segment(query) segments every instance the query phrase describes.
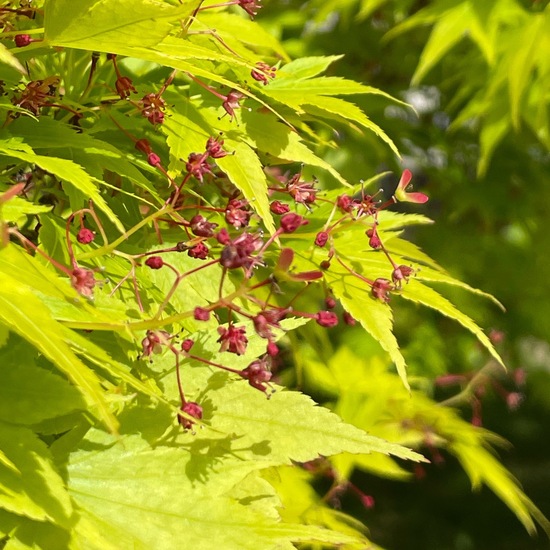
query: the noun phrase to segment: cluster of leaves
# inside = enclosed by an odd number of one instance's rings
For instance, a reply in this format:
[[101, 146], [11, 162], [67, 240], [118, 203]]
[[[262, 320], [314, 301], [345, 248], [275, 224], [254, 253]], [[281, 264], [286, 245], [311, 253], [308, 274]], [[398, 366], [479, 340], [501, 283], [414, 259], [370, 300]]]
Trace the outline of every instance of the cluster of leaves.
[[[543, 147], [550, 148], [547, 90], [550, 84], [550, 68], [548, 57], [550, 46], [550, 5], [544, 1], [499, 0], [492, 2], [472, 2], [468, 0], [437, 0], [421, 6], [414, 2], [401, 2], [397, 9], [396, 24], [384, 35], [384, 41], [391, 41], [405, 33], [409, 36], [425, 27], [431, 28], [411, 80], [413, 87], [427, 81], [429, 73], [438, 67], [440, 87], [452, 96], [448, 104], [448, 112], [454, 114], [450, 130], [457, 130], [466, 125], [478, 128], [480, 152], [477, 167], [479, 177], [486, 174], [496, 148], [511, 130], [519, 130], [522, 126], [529, 129]], [[388, 0], [351, 0], [343, 4], [336, 0], [326, 2], [314, 0], [310, 7], [319, 23], [336, 12], [346, 10], [359, 20], [364, 20], [389, 4]], [[464, 47], [464, 42], [469, 42], [471, 47]], [[456, 56], [450, 56], [450, 52], [458, 52]]]
[[[518, 76], [514, 68], [503, 61], [506, 55], [521, 54], [522, 45], [512, 45], [507, 37], [508, 31], [539, 17], [548, 6], [548, 1], [493, 2], [486, 5], [472, 2], [364, 1], [313, 1], [283, 20], [277, 18], [277, 4], [267, 4], [269, 23], [294, 55], [347, 54], [337, 66], [340, 74], [377, 86], [416, 105], [418, 117], [398, 106], [389, 106], [373, 98], [358, 98], [358, 103], [397, 141], [405, 163], [432, 198], [422, 211], [437, 218], [437, 230], [421, 227], [407, 232], [454, 274], [493, 293], [507, 306], [506, 316], [481, 301], [470, 301], [468, 311], [489, 326], [497, 327], [505, 333], [498, 350], [505, 355], [507, 366], [525, 368], [524, 403], [510, 414], [503, 414], [502, 391], [489, 387], [483, 399], [483, 423], [510, 438], [516, 448], [503, 459], [518, 474], [534, 496], [540, 489], [539, 501], [543, 503], [543, 487], [548, 486], [548, 477], [539, 473], [548, 451], [542, 426], [548, 422], [548, 303], [541, 271], [548, 267], [546, 220], [548, 216], [548, 150], [526, 123], [505, 132], [492, 154], [487, 172], [480, 176], [483, 150], [478, 146], [481, 128], [487, 120], [509, 119], [510, 111], [496, 112], [509, 91], [501, 85]], [[428, 475], [412, 487], [373, 480], [377, 491], [394, 501], [382, 503], [373, 518], [371, 528], [381, 530], [400, 506], [399, 528], [383, 542], [398, 547], [439, 548], [452, 538], [467, 536], [481, 545], [521, 545], [523, 534], [513, 523], [499, 529], [507, 514], [489, 496], [471, 501], [458, 463], [447, 457], [445, 469], [427, 469]], [[470, 374], [483, 366], [486, 360], [458, 328], [434, 315], [403, 305], [395, 319], [395, 329], [409, 365], [409, 371], [425, 379], [450, 372]], [[384, 36], [423, 9], [439, 7], [441, 13], [452, 4], [491, 9], [492, 16], [502, 23], [490, 37], [497, 47], [498, 83], [495, 70], [488, 70], [470, 33], [466, 33], [414, 86], [410, 81], [438, 19], [388, 40]], [[328, 151], [328, 158], [350, 178], [382, 166], [395, 166], [395, 160], [373, 141], [350, 132], [339, 132], [337, 152]], [[483, 112], [458, 124], [461, 109], [482, 89], [501, 90], [495, 101], [486, 103]], [[435, 511], [438, 533], [427, 529], [422, 540], [411, 537], [424, 514], [432, 513], [442, 499], [449, 505]], [[546, 75], [539, 70], [530, 76], [530, 87], [539, 88]], [[477, 402], [463, 399], [466, 415], [471, 404], [477, 419]], [[519, 11], [526, 15], [520, 19], [506, 15]], [[465, 20], [456, 17], [454, 24], [461, 26]], [[491, 533], [499, 532], [499, 541], [494, 541]], [[457, 290], [452, 299], [464, 299]], [[435, 395], [446, 393], [436, 386]], [[538, 429], [526, 432], [526, 424]], [[438, 33], [444, 43], [448, 34]], [[462, 483], [461, 496], [455, 489]], [[547, 49], [536, 50], [543, 57]], [[447, 488], [442, 496], [442, 481]], [[297, 1], [289, 6], [302, 7]]]
[[[414, 461], [426, 460], [408, 447], [446, 447], [458, 456], [475, 484], [486, 483], [508, 504], [530, 531], [545, 519], [486, 450], [493, 436], [459, 419], [456, 414], [408, 388], [405, 362], [393, 332], [393, 296], [426, 306], [456, 320], [476, 336], [497, 362], [501, 361], [490, 340], [476, 324], [429, 284], [438, 283], [485, 295], [450, 276], [402, 235], [404, 227], [431, 222], [422, 215], [389, 211], [399, 201], [425, 202], [425, 195], [406, 191], [411, 175], [405, 170], [394, 194], [386, 200], [365, 192], [378, 178], [353, 186], [317, 153], [324, 147], [314, 129], [323, 122], [372, 132], [396, 153], [394, 142], [355, 105], [340, 96], [367, 94], [393, 99], [376, 89], [342, 78], [322, 75], [337, 57], [311, 57], [291, 61], [279, 43], [253, 20], [260, 3], [241, 0], [226, 3], [86, 0], [6, 3], [0, 10], [3, 27], [2, 66], [4, 126], [0, 135], [2, 160], [0, 280], [1, 362], [0, 449], [0, 531], [6, 547], [73, 548], [180, 547], [183, 536], [187, 545], [229, 548], [292, 548], [292, 542], [365, 547], [365, 534], [315, 496], [307, 484], [317, 465], [302, 470], [290, 465], [347, 452], [323, 468], [334, 479], [333, 493], [353, 486], [346, 481], [355, 466], [398, 477], [406, 472], [387, 455]], [[332, 414], [301, 393], [274, 386], [277, 372], [293, 366], [300, 346], [288, 346], [292, 334], [307, 330], [306, 322], [330, 329], [341, 317], [349, 324], [359, 323], [388, 353], [400, 376], [341, 351], [325, 365], [311, 358], [304, 364], [319, 377], [328, 369], [339, 383], [356, 389], [342, 394]], [[354, 399], [370, 399], [375, 393], [377, 414], [361, 420], [354, 415]], [[372, 501], [356, 487], [367, 507]]]

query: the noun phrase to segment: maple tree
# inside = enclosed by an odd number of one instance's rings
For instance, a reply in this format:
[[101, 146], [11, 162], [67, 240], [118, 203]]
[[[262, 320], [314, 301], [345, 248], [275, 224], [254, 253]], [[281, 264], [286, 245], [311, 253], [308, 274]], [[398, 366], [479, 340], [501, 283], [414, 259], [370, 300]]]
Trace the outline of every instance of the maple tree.
[[[349, 479], [357, 469], [403, 480], [440, 458], [440, 448], [457, 457], [475, 487], [485, 484], [503, 500], [530, 533], [550, 524], [490, 450], [501, 438], [431, 397], [417, 378], [411, 376], [393, 328], [403, 304], [418, 305], [456, 321], [482, 345], [490, 371], [505, 372], [494, 334], [489, 335], [451, 299], [455, 288], [500, 307], [498, 299], [453, 277], [408, 238], [408, 229], [433, 223], [421, 210], [430, 200], [407, 167], [394, 174], [371, 172], [351, 177], [329, 160], [338, 143], [326, 126], [375, 142], [399, 160], [400, 150], [381, 126], [374, 123], [356, 98], [375, 98], [410, 113], [411, 107], [383, 90], [336, 75], [338, 55], [291, 55], [261, 23], [262, 5], [255, 0], [226, 2], [134, 0], [7, 2], [0, 9], [3, 27], [1, 47], [4, 125], [0, 134], [3, 179], [0, 183], [0, 378], [0, 534], [5, 548], [180, 548], [182, 544], [205, 548], [291, 548], [298, 544], [358, 548], [371, 544], [362, 526], [334, 508], [344, 492], [354, 494], [367, 510], [376, 499]], [[438, 385], [465, 382], [463, 393], [475, 406], [481, 396], [479, 378], [460, 378], [439, 376]], [[329, 479], [329, 492], [320, 496], [311, 487], [316, 478]], [[316, 404], [304, 390], [324, 395], [332, 410]], [[415, 78], [420, 79], [437, 60], [424, 58]], [[361, 341], [373, 346], [369, 358], [360, 353]], [[492, 152], [489, 146], [479, 168], [483, 172]], [[351, 326], [355, 340], [340, 340]], [[418, 17], [397, 30], [412, 28]]]

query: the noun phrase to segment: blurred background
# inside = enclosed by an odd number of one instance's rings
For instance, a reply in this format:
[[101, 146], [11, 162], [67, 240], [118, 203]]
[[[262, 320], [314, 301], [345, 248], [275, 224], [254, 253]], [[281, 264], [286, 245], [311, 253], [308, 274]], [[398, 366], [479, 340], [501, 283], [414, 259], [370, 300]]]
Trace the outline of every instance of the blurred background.
[[[327, 126], [316, 129], [330, 161], [353, 183], [388, 169], [398, 175], [404, 167], [412, 170], [414, 186], [431, 197], [421, 211], [436, 222], [436, 226], [419, 226], [406, 235], [454, 276], [497, 297], [506, 306], [505, 314], [490, 302], [457, 290], [450, 296], [488, 332], [509, 367], [509, 374], [499, 375], [485, 385], [478, 404], [460, 404], [463, 417], [503, 436], [512, 444], [499, 455], [546, 517], [550, 517], [550, 227], [550, 8], [547, 1], [509, 0], [313, 0], [309, 1], [267, 0], [260, 18], [283, 43], [292, 56], [345, 55], [330, 67], [330, 74], [347, 77], [378, 88], [411, 105], [414, 110], [374, 95], [358, 96], [353, 100], [395, 141], [403, 157], [401, 162], [378, 138]], [[443, 451], [441, 463], [429, 466], [410, 483], [386, 480], [357, 471], [352, 481], [376, 497], [376, 507], [366, 511], [352, 499], [341, 499], [343, 508], [368, 525], [371, 539], [389, 550], [547, 549], [546, 535], [531, 539], [510, 511], [487, 488], [473, 494], [470, 482], [456, 460]], [[439, 401], [459, 392], [461, 386], [441, 387], [441, 376], [451, 372], [467, 379], [486, 365], [487, 355], [463, 328], [437, 314], [399, 302], [395, 329], [412, 375], [429, 380], [432, 394]]]

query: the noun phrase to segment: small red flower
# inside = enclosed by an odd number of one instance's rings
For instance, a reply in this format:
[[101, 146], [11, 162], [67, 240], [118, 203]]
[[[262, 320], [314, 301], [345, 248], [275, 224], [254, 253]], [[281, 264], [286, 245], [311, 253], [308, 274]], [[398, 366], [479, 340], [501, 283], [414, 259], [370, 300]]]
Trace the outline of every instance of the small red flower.
[[382, 243], [376, 229], [376, 226], [371, 227], [373, 228], [366, 230], [366, 234], [369, 238], [369, 245], [372, 249], [377, 250], [378, 250], [382, 247]]
[[315, 320], [318, 324], [323, 327], [330, 328], [336, 326], [338, 323], [338, 319], [337, 315], [333, 312], [329, 311], [321, 311], [316, 314]]
[[300, 180], [302, 174], [298, 173], [291, 177], [286, 184], [286, 190], [294, 199], [297, 203], [306, 204], [310, 204], [315, 203], [317, 191], [312, 182], [304, 182]]
[[[203, 415], [203, 410], [201, 406], [195, 402], [187, 402], [183, 404], [180, 410], [190, 416], [198, 420], [201, 420]], [[184, 429], [191, 429], [194, 423], [193, 421], [182, 416], [178, 415], [178, 421]]]
[[346, 194], [342, 194], [344, 195], [340, 195], [337, 199], [337, 206], [342, 210], [348, 213], [352, 211], [356, 203], [355, 202], [353, 198]]
[[[251, 255], [260, 248], [262, 244], [262, 240], [256, 236], [248, 233], [244, 233], [232, 240], [222, 249], [220, 257], [220, 264], [227, 269], [234, 269], [242, 267], [248, 269], [252, 267], [258, 259]], [[218, 241], [222, 232], [218, 233]]]
[[494, 329], [491, 329], [488, 335], [491, 342], [495, 345], [499, 344], [503, 342], [505, 338], [505, 333], [502, 331]]
[[142, 112], [142, 115], [148, 119], [150, 123], [154, 125], [163, 123], [164, 117], [165, 101], [158, 95], [154, 93], [149, 93], [140, 100], [140, 104]]
[[155, 167], [157, 167], [161, 165], [161, 161], [160, 157], [156, 154], [152, 152], [148, 155], [147, 160], [150, 166]]
[[211, 157], [216, 159], [225, 157], [228, 153], [224, 150], [222, 148], [224, 141], [220, 138], [209, 137], [206, 144], [206, 151], [209, 155]]
[[48, 104], [48, 100], [54, 97], [61, 78], [54, 76], [42, 80], [38, 80], [29, 82], [19, 96], [12, 98], [12, 103], [20, 107], [27, 109], [37, 116], [39, 115], [40, 109]]
[[248, 342], [246, 335], [246, 331], [245, 327], [236, 327], [230, 324], [227, 328], [219, 326], [218, 331], [220, 337], [216, 342], [221, 343], [220, 352], [225, 352], [225, 351], [239, 355], [243, 355], [245, 353]]
[[248, 207], [247, 201], [239, 199], [230, 199], [225, 210], [225, 221], [237, 229], [248, 226], [252, 214]]
[[152, 167], [157, 167], [161, 165], [161, 159], [157, 154], [152, 151], [150, 144], [148, 140], [144, 138], [136, 141], [135, 147], [140, 151], [146, 154], [148, 162]]
[[395, 283], [396, 287], [400, 288], [403, 280], [408, 282], [409, 278], [415, 271], [411, 266], [400, 265], [393, 270], [392, 275], [392, 281]]
[[96, 284], [94, 273], [92, 270], [79, 267], [75, 267], [71, 274], [71, 283], [73, 287], [78, 292], [83, 296], [90, 298], [93, 296], [93, 290]]
[[279, 349], [277, 345], [273, 342], [269, 341], [266, 348], [266, 351], [269, 356], [274, 357], [278, 355], [279, 353]]
[[512, 373], [512, 377], [514, 382], [518, 387], [522, 387], [524, 386], [526, 382], [527, 374], [526, 370], [523, 368], [517, 368], [519, 369], [515, 369]]
[[206, 153], [202, 154], [198, 153], [191, 153], [188, 158], [188, 160], [186, 163], [186, 171], [197, 179], [202, 183], [204, 175], [208, 174], [213, 175], [210, 165], [207, 160], [208, 156]]
[[231, 243], [231, 238], [226, 228], [222, 228], [218, 233], [216, 236], [216, 240], [221, 244], [223, 245], [227, 245]]
[[344, 311], [343, 316], [343, 320], [346, 325], [350, 326], [354, 326], [356, 323], [356, 319], [348, 312]]
[[270, 205], [270, 211], [275, 214], [277, 215], [281, 215], [289, 212], [290, 211], [290, 207], [286, 204], [281, 202], [282, 201], [274, 200]]
[[266, 85], [269, 83], [269, 79], [275, 79], [277, 69], [268, 65], [267, 63], [263, 62], [256, 62], [256, 69], [251, 71], [251, 75], [253, 79]]
[[121, 99], [128, 99], [131, 93], [137, 93], [137, 91], [133, 85], [132, 79], [124, 76], [120, 76], [115, 83], [115, 88]]
[[201, 259], [203, 260], [207, 258], [208, 256], [209, 250], [207, 246], [203, 243], [201, 242], [188, 250], [188, 255], [193, 258], [197, 259]]
[[510, 392], [506, 397], [506, 403], [508, 407], [511, 411], [513, 411], [517, 410], [524, 399], [524, 395], [518, 392]]
[[382, 278], [377, 278], [374, 282], [372, 286], [372, 296], [386, 303], [390, 301], [389, 291], [394, 290], [394, 285], [388, 279]]
[[267, 385], [271, 379], [272, 375], [268, 367], [268, 363], [266, 359], [258, 359], [250, 364], [247, 368], [241, 371], [240, 375], [247, 380], [251, 386], [263, 392], [267, 391], [268, 387]]
[[285, 318], [289, 311], [288, 309], [270, 309], [262, 311], [253, 318], [254, 327], [258, 335], [271, 341], [273, 338], [272, 328], [281, 328], [280, 321]]
[[271, 329], [271, 324], [264, 315], [260, 313], [254, 317], [253, 321], [255, 330], [256, 330], [257, 334], [263, 338], [270, 339], [274, 336]]
[[214, 231], [218, 224], [210, 222], [200, 214], [196, 214], [190, 221], [190, 226], [191, 230], [195, 235], [208, 238], [214, 236]]
[[361, 496], [361, 501], [363, 505], [366, 509], [372, 509], [375, 505], [375, 499], [371, 495], [367, 495], [365, 494]]
[[244, 94], [236, 90], [231, 90], [225, 98], [224, 103], [223, 101], [222, 106], [226, 112], [230, 117], [230, 121], [234, 120], [235, 114], [235, 109], [240, 108], [240, 101], [242, 101], [245, 96]]
[[237, 4], [247, 12], [250, 16], [252, 18], [256, 16], [258, 11], [261, 7], [261, 0], [237, 0]]
[[154, 354], [159, 354], [162, 350], [162, 345], [166, 343], [170, 339], [170, 335], [168, 332], [160, 330], [156, 331], [152, 330], [148, 330], [145, 337], [142, 341], [142, 357], [148, 357]]

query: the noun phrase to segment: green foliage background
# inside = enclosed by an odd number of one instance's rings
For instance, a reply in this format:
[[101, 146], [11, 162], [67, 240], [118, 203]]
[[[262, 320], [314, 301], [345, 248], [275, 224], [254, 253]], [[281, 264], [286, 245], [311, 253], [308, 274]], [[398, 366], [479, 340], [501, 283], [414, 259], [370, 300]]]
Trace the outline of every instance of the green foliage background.
[[[477, 301], [469, 304], [487, 325], [504, 331], [506, 338], [502, 348], [508, 366], [525, 368], [528, 374], [524, 402], [518, 411], [509, 412], [501, 398], [493, 393], [484, 397], [484, 425], [506, 437], [514, 445], [501, 457], [548, 516], [548, 424], [550, 305], [545, 275], [549, 268], [547, 229], [550, 175], [548, 104], [550, 44], [548, 2], [388, 1], [350, 1], [293, 3], [294, 10], [281, 22], [273, 22], [293, 53], [346, 54], [337, 66], [339, 73], [380, 88], [417, 106], [418, 116], [368, 99], [368, 115], [394, 138], [409, 167], [422, 179], [431, 199], [423, 211], [437, 222], [437, 231], [421, 226], [415, 229], [414, 240], [439, 260], [452, 274], [498, 297], [506, 307], [505, 315]], [[497, 502], [484, 492], [472, 498], [466, 478], [454, 468], [452, 458], [444, 468], [431, 468], [429, 476], [416, 485], [392, 485], [367, 478], [386, 497], [380, 497], [380, 514], [371, 525], [390, 548], [546, 548], [546, 540], [526, 540]], [[484, 361], [454, 327], [436, 316], [419, 320], [415, 311], [401, 312], [395, 322], [399, 338], [410, 343], [404, 352], [411, 368], [420, 373], [468, 372]], [[395, 160], [374, 143], [366, 146], [347, 133], [346, 146], [331, 155], [345, 166], [394, 167]], [[404, 522], [394, 527], [396, 508]], [[276, 11], [282, 7], [278, 2], [268, 4]]]
[[[74, 132], [64, 111], [12, 119], [1, 131], [2, 178], [0, 192], [9, 192], [16, 171], [31, 166], [45, 172], [45, 186], [58, 196], [55, 209], [39, 203], [38, 196], [13, 197], [0, 204], [3, 234], [16, 225], [32, 232], [39, 215], [39, 244], [54, 260], [66, 265], [65, 222], [70, 213], [93, 201], [111, 243], [76, 248], [77, 259], [117, 282], [129, 271], [124, 256], [158, 248], [151, 222], [166, 198], [166, 179], [146, 163], [113, 121], [137, 137], [147, 136], [174, 179], [182, 173], [188, 153], [203, 150], [207, 137], [223, 131], [226, 148], [237, 153], [217, 161], [226, 178], [250, 201], [267, 234], [275, 230], [263, 166], [304, 164], [304, 176], [316, 175], [327, 199], [341, 193], [381, 187], [389, 197], [398, 178], [374, 175], [411, 169], [416, 188], [430, 195], [429, 203], [380, 212], [380, 234], [399, 263], [413, 262], [422, 268], [388, 305], [375, 300], [359, 281], [334, 264], [323, 280], [360, 324], [327, 330], [290, 318], [276, 335], [287, 355], [278, 380], [283, 386], [270, 400], [231, 375], [197, 362], [186, 363], [185, 392], [204, 405], [204, 425], [194, 436], [176, 424], [178, 395], [171, 352], [154, 357], [150, 364], [136, 359], [146, 329], [185, 330], [197, 340], [202, 355], [221, 364], [215, 321], [203, 325], [190, 318], [194, 306], [217, 301], [220, 269], [188, 278], [161, 317], [152, 315], [172, 285], [173, 273], [139, 271], [139, 282], [147, 293], [146, 311], [139, 311], [130, 287], [110, 297], [110, 283], [96, 290], [94, 302], [81, 298], [54, 267], [11, 242], [0, 249], [0, 539], [4, 548], [249, 548], [337, 547], [350, 548], [543, 548], [548, 539], [528, 537], [548, 527], [548, 424], [550, 304], [545, 286], [548, 258], [550, 20], [548, 2], [445, 0], [355, 0], [267, 1], [253, 23], [236, 8], [199, 12], [192, 29], [215, 29], [222, 41], [180, 30], [199, 2], [81, 0], [48, 0], [34, 20], [22, 18], [32, 35], [46, 38], [25, 48], [8, 50], [16, 31], [5, 27], [2, 51], [3, 113], [15, 112], [10, 96], [20, 82], [60, 75], [66, 104], [84, 113], [82, 134]], [[141, 94], [160, 87], [172, 67], [180, 71], [164, 96], [168, 104], [165, 124], [154, 128], [119, 101], [112, 88], [116, 76], [103, 55], [97, 79], [110, 84], [83, 92], [92, 51], [115, 54]], [[325, 203], [311, 211], [309, 227], [281, 238], [281, 246], [293, 248], [295, 272], [314, 271], [327, 254], [311, 244], [332, 209]], [[387, 262], [361, 242], [367, 226], [358, 223], [334, 234], [335, 248], [369, 278], [388, 276]], [[248, 97], [236, 123], [221, 119], [220, 103], [185, 75], [190, 74], [211, 84], [241, 90]], [[258, 59], [280, 64], [275, 80], [265, 87], [249, 78]], [[266, 343], [251, 336], [246, 356], [231, 359], [231, 367], [240, 370], [261, 354]], [[483, 429], [470, 424], [472, 393], [483, 386]], [[501, 356], [509, 369], [527, 372], [526, 385], [518, 389], [498, 364]], [[197, 265], [185, 255], [170, 253], [164, 258], [184, 273]], [[376, 499], [373, 510], [361, 507], [347, 480]], [[442, 389], [435, 381], [451, 373], [471, 382]], [[508, 411], [504, 397], [517, 390], [526, 397], [518, 410]], [[318, 310], [321, 292], [302, 300], [303, 309]], [[495, 350], [487, 335], [492, 327], [505, 335]], [[238, 276], [225, 280], [225, 293], [240, 292]], [[321, 456], [332, 458], [306, 470], [297, 466]], [[496, 457], [492, 448], [506, 446], [499, 434], [515, 446]], [[175, 244], [182, 234], [168, 227], [165, 239]], [[275, 265], [277, 253], [267, 254], [268, 265]], [[20, 74], [30, 65], [32, 78]]]

